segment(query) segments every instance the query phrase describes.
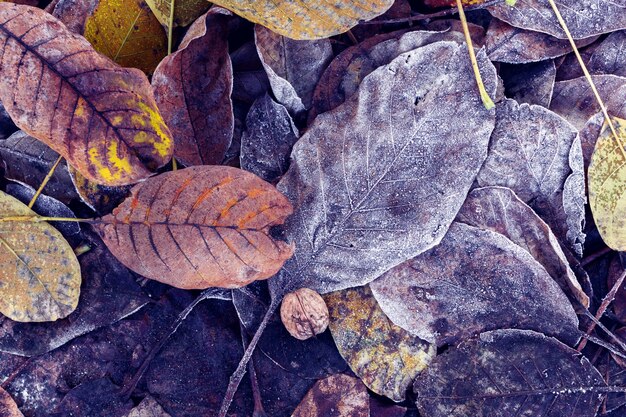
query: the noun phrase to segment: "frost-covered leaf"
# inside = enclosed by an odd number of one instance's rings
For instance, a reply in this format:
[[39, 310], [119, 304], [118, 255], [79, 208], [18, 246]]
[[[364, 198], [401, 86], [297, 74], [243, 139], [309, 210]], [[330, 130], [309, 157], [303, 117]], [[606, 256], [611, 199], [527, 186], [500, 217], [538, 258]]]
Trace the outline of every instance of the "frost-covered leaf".
[[[277, 186], [294, 204], [295, 212], [286, 223], [286, 237], [296, 244], [296, 252], [279, 276], [269, 282], [274, 297], [296, 288], [307, 287], [323, 293], [366, 284], [390, 268], [436, 245], [443, 236], [462, 203], [485, 156], [489, 136], [493, 128], [494, 112], [485, 109], [477, 92], [466, 48], [451, 42], [438, 42], [401, 55], [389, 64], [376, 70], [364, 79], [357, 93], [341, 106], [320, 116], [293, 148], [291, 167]], [[496, 84], [494, 69], [482, 51], [478, 57], [488, 92], [494, 96]], [[472, 135], [467, 135], [465, 128], [472, 125]]]
[[126, 417], [171, 417], [152, 396], [148, 395], [135, 407], [134, 407]]

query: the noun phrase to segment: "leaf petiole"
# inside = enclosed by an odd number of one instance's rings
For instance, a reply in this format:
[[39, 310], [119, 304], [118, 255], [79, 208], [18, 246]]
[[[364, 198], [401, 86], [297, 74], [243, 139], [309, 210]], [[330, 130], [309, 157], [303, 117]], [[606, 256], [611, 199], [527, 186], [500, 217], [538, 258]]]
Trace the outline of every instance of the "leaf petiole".
[[0, 223], [5, 222], [63, 222], [77, 222], [90, 223], [94, 224], [100, 221], [96, 219], [83, 219], [67, 217], [52, 217], [33, 215], [29, 215], [27, 216], [9, 216], [0, 218]]

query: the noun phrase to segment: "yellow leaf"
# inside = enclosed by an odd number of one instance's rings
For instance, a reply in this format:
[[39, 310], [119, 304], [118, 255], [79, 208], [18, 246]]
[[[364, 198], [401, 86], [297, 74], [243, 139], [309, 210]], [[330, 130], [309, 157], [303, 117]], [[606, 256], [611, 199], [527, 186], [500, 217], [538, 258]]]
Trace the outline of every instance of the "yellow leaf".
[[613, 135], [606, 121], [596, 143], [589, 167], [588, 172], [589, 200], [593, 216], [600, 234], [607, 246], [618, 251], [626, 251], [626, 120], [613, 117], [611, 119], [618, 135], [619, 141]]
[[87, 19], [85, 25], [84, 36], [94, 47], [97, 51], [107, 56], [122, 66], [138, 68], [148, 74], [152, 73], [160, 61], [167, 53], [167, 39], [164, 29], [143, 0], [102, 0]]
[[[1, 222], [0, 227], [0, 312], [14, 321], [30, 322], [53, 321], [67, 316], [75, 309], [78, 303], [81, 282], [80, 265], [71, 247], [59, 232], [46, 222]], [[28, 207], [16, 199], [0, 191], [0, 218], [15, 216], [37, 216]]]
[[210, 3], [206, 0], [146, 0], [146, 2], [154, 14], [161, 24], [167, 27], [170, 27], [171, 9], [171, 5], [174, 1], [174, 11], [173, 20], [174, 26], [186, 26], [190, 24], [210, 8]]
[[344, 32], [357, 25], [360, 21], [369, 20], [380, 15], [390, 8], [394, 1], [390, 0], [214, 0], [213, 3], [222, 6], [251, 21], [262, 25], [284, 36], [294, 39], [321, 39]]

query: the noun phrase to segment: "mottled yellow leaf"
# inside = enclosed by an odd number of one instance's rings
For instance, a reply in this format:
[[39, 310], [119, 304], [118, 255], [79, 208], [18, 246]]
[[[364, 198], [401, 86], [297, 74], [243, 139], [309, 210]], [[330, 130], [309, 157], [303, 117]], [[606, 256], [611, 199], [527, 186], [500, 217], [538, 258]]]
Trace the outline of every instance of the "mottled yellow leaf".
[[395, 401], [404, 401], [406, 391], [417, 374], [426, 367], [435, 355], [434, 345], [428, 343], [392, 323], [381, 310], [368, 285], [330, 293], [324, 296], [330, 315], [330, 329], [339, 351], [356, 375], [375, 393], [386, 396]]
[[612, 117], [613, 124], [619, 137], [619, 142], [613, 135], [606, 122], [597, 140], [588, 171], [589, 201], [593, 216], [601, 236], [606, 244], [611, 248], [618, 251], [626, 251], [626, 120]]
[[143, 0], [101, 0], [90, 17], [86, 19], [84, 36], [96, 49], [122, 66], [139, 68], [148, 74], [152, 73], [160, 61], [167, 53], [167, 37], [165, 31], [148, 6]]
[[[53, 321], [67, 316], [77, 307], [81, 281], [80, 266], [71, 247], [59, 232], [46, 222], [12, 222], [0, 222], [0, 312], [14, 321], [30, 322]], [[28, 207], [16, 199], [0, 191], [0, 218], [15, 216], [36, 216]]]
[[[169, 27], [170, 18], [173, 17], [174, 26], [187, 26], [208, 10], [211, 4], [206, 0], [145, 0], [156, 17], [162, 25]], [[174, 3], [174, 13], [171, 17], [171, 4]]]
[[321, 39], [344, 32], [355, 26], [361, 21], [369, 20], [380, 15], [390, 8], [394, 1], [390, 0], [215, 0], [214, 3], [228, 9], [241, 16], [251, 21], [262, 25], [284, 36], [294, 39]]

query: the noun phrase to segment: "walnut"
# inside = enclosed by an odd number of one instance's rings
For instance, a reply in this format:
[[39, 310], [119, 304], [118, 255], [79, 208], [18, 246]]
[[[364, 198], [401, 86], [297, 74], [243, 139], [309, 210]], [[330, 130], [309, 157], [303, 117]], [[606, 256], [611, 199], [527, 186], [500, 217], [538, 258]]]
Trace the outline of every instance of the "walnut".
[[308, 288], [301, 288], [293, 292], [286, 294], [283, 300], [280, 311], [282, 321], [285, 327], [292, 336], [300, 340], [305, 340], [326, 330], [329, 320], [329, 311], [322, 297], [316, 292]]

